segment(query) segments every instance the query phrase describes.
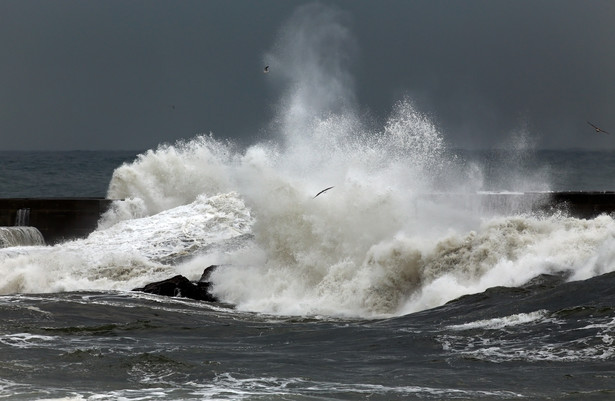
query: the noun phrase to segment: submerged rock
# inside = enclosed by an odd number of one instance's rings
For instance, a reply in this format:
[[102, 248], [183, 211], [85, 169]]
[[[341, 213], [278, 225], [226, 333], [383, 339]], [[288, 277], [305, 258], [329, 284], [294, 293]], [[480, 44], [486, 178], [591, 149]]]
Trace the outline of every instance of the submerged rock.
[[217, 267], [217, 265], [213, 265], [206, 268], [198, 282], [194, 283], [182, 275], [178, 275], [162, 281], [151, 283], [141, 288], [136, 288], [132, 291], [137, 291], [166, 296], [177, 297], [181, 297], [210, 302], [218, 302], [218, 300], [209, 290], [211, 286], [209, 279], [210, 275]]

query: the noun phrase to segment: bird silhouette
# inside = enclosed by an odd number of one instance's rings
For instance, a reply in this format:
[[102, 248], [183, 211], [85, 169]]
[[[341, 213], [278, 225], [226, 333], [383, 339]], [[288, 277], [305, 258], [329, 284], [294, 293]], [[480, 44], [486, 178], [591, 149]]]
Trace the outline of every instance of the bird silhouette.
[[601, 132], [606, 134], [610, 134], [610, 133], [604, 130], [588, 121], [587, 122], [588, 124], [594, 128], [594, 129], [597, 133], [601, 133]]
[[320, 195], [320, 194], [324, 193], [334, 187], [335, 186], [331, 186], [331, 187], [326, 188], [317, 193], [313, 198], [313, 199]]
[[268, 65], [264, 67], [263, 72], [264, 73], [268, 73], [269, 71], [269, 67]]

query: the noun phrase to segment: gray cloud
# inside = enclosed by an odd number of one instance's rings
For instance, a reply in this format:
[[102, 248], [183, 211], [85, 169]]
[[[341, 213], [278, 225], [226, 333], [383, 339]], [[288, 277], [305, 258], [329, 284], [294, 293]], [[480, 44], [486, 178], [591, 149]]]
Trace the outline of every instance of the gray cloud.
[[[143, 149], [206, 132], [248, 143], [266, 135], [265, 130], [285, 89], [271, 86], [262, 72], [263, 62], [272, 54], [285, 66], [293, 59], [291, 43], [280, 43], [281, 30], [310, 29], [309, 21], [300, 27], [293, 15], [304, 1], [181, 1], [73, 1], [0, 1], [0, 149]], [[526, 127], [538, 147], [570, 147], [615, 148], [615, 138], [601, 137], [588, 130], [587, 119], [615, 132], [615, 51], [615, 4], [606, 0], [443, 1], [335, 1], [342, 41], [337, 44], [352, 47], [341, 60], [344, 73], [331, 72], [351, 94], [343, 96], [379, 119], [385, 119], [395, 102], [406, 95], [433, 117], [453, 147], [489, 147], [505, 145], [520, 127]], [[292, 84], [292, 73], [301, 72], [295, 67], [281, 71]], [[336, 45], [323, 40], [323, 46]]]

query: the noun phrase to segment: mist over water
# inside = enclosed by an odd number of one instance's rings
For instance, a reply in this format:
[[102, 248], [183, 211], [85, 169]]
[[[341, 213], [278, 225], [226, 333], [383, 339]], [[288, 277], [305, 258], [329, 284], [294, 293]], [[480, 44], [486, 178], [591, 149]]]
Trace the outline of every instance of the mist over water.
[[[615, 224], [607, 215], [588, 221], [563, 216], [492, 216], [456, 201], [440, 202], [423, 198], [425, 194], [441, 193], [462, 194], [484, 190], [485, 171], [479, 164], [467, 162], [450, 150], [436, 123], [407, 97], [393, 101], [390, 114], [379, 128], [362, 117], [354, 91], [351, 69], [357, 49], [342, 12], [319, 4], [300, 7], [280, 32], [280, 37], [264, 58], [271, 71], [264, 76], [280, 94], [269, 129], [273, 141], [254, 144], [243, 150], [207, 135], [149, 151], [115, 169], [107, 196], [118, 200], [100, 222], [100, 228], [88, 238], [19, 256], [29, 266], [52, 262], [42, 280], [27, 281], [44, 269], [12, 271], [1, 292], [39, 292], [88, 289], [129, 289], [179, 273], [196, 280], [209, 264], [227, 264], [212, 275], [215, 295], [243, 310], [280, 314], [377, 317], [403, 314], [437, 306], [457, 297], [498, 285], [519, 286], [541, 273], [572, 271], [572, 277], [585, 278], [612, 270]], [[499, 190], [548, 190], [544, 171], [514, 173], [513, 168], [498, 178]], [[527, 132], [522, 130], [513, 142], [510, 165], [514, 166], [531, 148]], [[15, 263], [10, 255], [3, 255], [2, 273]], [[313, 196], [326, 187], [334, 187], [318, 197]]]

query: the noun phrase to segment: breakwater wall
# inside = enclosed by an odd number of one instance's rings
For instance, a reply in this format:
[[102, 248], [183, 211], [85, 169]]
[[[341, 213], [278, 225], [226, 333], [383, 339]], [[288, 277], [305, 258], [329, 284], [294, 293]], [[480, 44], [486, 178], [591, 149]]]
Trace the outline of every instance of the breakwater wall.
[[94, 198], [6, 198], [0, 200], [0, 226], [29, 226], [37, 228], [43, 236], [46, 244], [55, 244], [67, 240], [85, 237], [95, 230], [102, 214], [108, 209], [112, 202], [110, 199]]
[[[417, 213], [423, 206], [433, 203], [440, 205], [449, 204], [453, 207], [471, 210], [482, 213], [504, 214], [526, 212], [543, 212], [547, 213], [562, 212], [578, 218], [592, 218], [600, 214], [615, 213], [615, 192], [526, 192], [522, 193], [425, 194], [417, 197]], [[14, 226], [18, 225], [35, 227], [41, 232], [46, 244], [54, 244], [67, 240], [85, 237], [97, 228], [98, 222], [103, 213], [107, 211], [113, 200], [98, 198], [0, 198], [0, 226]]]
[[454, 208], [467, 210], [485, 214], [510, 214], [531, 212], [546, 213], [553, 213], [560, 212], [573, 217], [588, 219], [593, 218], [601, 214], [608, 214], [615, 213], [615, 192], [608, 191], [600, 192], [583, 192], [572, 191], [568, 192], [507, 192], [456, 193], [426, 194], [417, 197], [417, 210], [429, 203], [435, 203], [439, 205], [449, 205]]

